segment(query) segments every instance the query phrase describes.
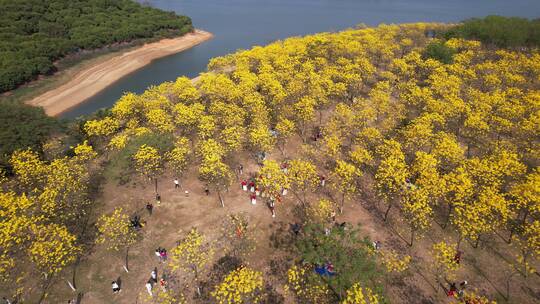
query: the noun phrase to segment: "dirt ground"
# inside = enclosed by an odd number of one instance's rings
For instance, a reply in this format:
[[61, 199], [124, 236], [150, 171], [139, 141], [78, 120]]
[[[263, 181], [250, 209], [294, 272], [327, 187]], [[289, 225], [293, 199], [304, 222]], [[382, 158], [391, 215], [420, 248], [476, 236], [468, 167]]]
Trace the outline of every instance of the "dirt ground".
[[55, 116], [83, 102], [121, 78], [143, 67], [156, 59], [183, 51], [214, 37], [211, 33], [201, 30], [195, 30], [195, 32], [187, 34], [181, 37], [172, 39], [164, 39], [157, 42], [146, 44], [134, 50], [124, 52], [105, 61], [101, 61], [96, 64], [85, 69], [74, 75], [72, 79], [66, 83], [42, 94], [26, 102], [27, 104], [43, 107], [46, 113], [51, 116]]
[[[146, 201], [154, 202], [154, 189], [152, 183], [133, 176], [132, 182], [122, 186], [109, 182], [105, 184], [100, 202], [102, 206], [98, 214], [107, 213], [120, 206], [132, 214], [140, 214], [147, 223], [142, 230], [142, 238], [129, 251], [129, 274], [123, 270], [125, 252], [107, 252], [103, 246], [96, 246], [89, 256], [83, 259], [77, 269], [76, 283], [79, 290], [84, 293], [81, 303], [87, 304], [126, 303], [141, 303], [141, 295], [146, 295], [145, 284], [155, 266], [160, 276], [165, 264], [160, 264], [154, 254], [154, 250], [159, 246], [170, 249], [194, 226], [210, 240], [216, 242], [220, 237], [222, 224], [227, 214], [244, 212], [248, 217], [257, 237], [257, 248], [246, 260], [248, 265], [264, 273], [265, 280], [271, 281], [278, 292], [285, 296], [285, 303], [295, 303], [293, 298], [283, 292], [283, 283], [271, 273], [270, 261], [280, 255], [270, 244], [270, 236], [280, 227], [285, 227], [295, 222], [294, 207], [297, 202], [292, 193], [285, 196], [283, 202], [276, 206], [277, 217], [272, 219], [270, 210], [260, 200], [255, 206], [250, 204], [248, 193], [241, 190], [239, 178], [224, 196], [225, 208], [221, 207], [216, 193], [211, 192], [208, 197], [204, 192], [204, 186], [196, 177], [197, 173], [193, 167], [181, 180], [183, 189], [174, 189], [173, 176], [168, 172], [158, 179], [158, 186], [162, 201], [150, 217], [144, 208]], [[338, 215], [337, 221], [361, 225], [361, 234], [382, 242], [383, 249], [393, 249], [413, 257], [412, 267], [404, 275], [388, 275], [385, 288], [389, 303], [452, 303], [456, 301], [446, 296], [442, 287], [437, 285], [429, 251], [433, 243], [451, 237], [436, 224], [410, 248], [403, 239], [408, 240], [408, 230], [404, 223], [400, 221], [395, 207], [387, 223], [381, 219], [385, 206], [379, 205], [372, 192], [365, 192], [346, 202], [343, 214]], [[471, 289], [496, 299], [501, 303], [538, 303], [540, 280], [533, 274], [526, 281], [518, 275], [513, 275], [510, 285], [511, 299], [507, 302], [502, 298], [506, 293], [507, 266], [503, 265], [504, 259], [511, 260], [511, 254], [502, 240], [493, 237], [482, 245], [485, 249], [474, 249], [468, 242], [464, 242], [461, 248], [464, 252], [462, 261], [463, 269], [458, 274], [456, 280], [467, 280]], [[73, 274], [68, 270], [50, 292], [50, 296], [44, 303], [66, 303], [68, 299], [75, 297], [77, 293], [70, 290], [66, 282]], [[243, 178], [259, 170], [254, 158], [246, 153], [236, 156], [235, 162], [244, 164]], [[122, 293], [112, 294], [111, 282], [119, 277], [121, 281]], [[300, 150], [298, 143], [287, 144], [287, 155], [292, 156]], [[316, 201], [330, 189], [320, 189], [310, 195], [310, 200]], [[281, 154], [277, 150], [269, 158], [282, 159]], [[363, 189], [371, 189], [370, 181], [366, 180]], [[218, 247], [215, 255], [218, 259], [223, 253]], [[189, 190], [189, 196], [184, 195], [184, 190]]]

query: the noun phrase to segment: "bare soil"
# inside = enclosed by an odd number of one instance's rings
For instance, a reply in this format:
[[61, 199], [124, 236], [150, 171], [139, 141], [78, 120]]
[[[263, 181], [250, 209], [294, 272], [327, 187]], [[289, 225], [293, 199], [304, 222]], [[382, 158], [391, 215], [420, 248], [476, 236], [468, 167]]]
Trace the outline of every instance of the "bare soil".
[[[153, 214], [149, 216], [144, 207], [147, 201], [154, 202], [154, 185], [150, 182], [133, 176], [130, 183], [121, 186], [111, 180], [105, 184], [96, 214], [110, 213], [115, 207], [121, 207], [133, 214], [139, 214], [147, 222], [142, 231], [142, 238], [129, 249], [129, 274], [123, 270], [125, 252], [109, 252], [102, 246], [97, 246], [85, 257], [77, 268], [76, 284], [79, 290], [73, 293], [65, 281], [71, 279], [72, 271], [66, 271], [49, 292], [51, 296], [43, 303], [65, 303], [79, 292], [84, 292], [81, 304], [128, 303], [147, 303], [140, 300], [146, 295], [145, 284], [155, 266], [159, 276], [165, 268], [165, 264], [160, 264], [154, 254], [154, 250], [159, 246], [170, 250], [192, 227], [196, 227], [216, 248], [215, 260], [225, 254], [221, 248], [222, 223], [228, 214], [242, 212], [247, 215], [257, 240], [255, 251], [248, 255], [245, 262], [250, 266], [264, 273], [264, 277], [285, 297], [285, 303], [295, 303], [294, 298], [283, 290], [283, 277], [279, 277], [271, 267], [271, 260], [279, 261], [284, 254], [272, 246], [270, 238], [280, 231], [287, 231], [290, 224], [296, 222], [294, 210], [298, 203], [292, 192], [285, 196], [283, 202], [276, 206], [277, 218], [271, 218], [271, 212], [263, 202], [258, 200], [257, 205], [251, 205], [248, 193], [241, 190], [240, 180], [258, 171], [258, 167], [253, 156], [245, 152], [236, 156], [232, 163], [244, 165], [244, 172], [224, 195], [225, 208], [221, 207], [216, 193], [212, 192], [207, 196], [194, 167], [181, 180], [183, 189], [174, 189], [174, 176], [169, 172], [159, 178], [158, 183], [162, 203], [154, 208]], [[448, 287], [447, 283], [438, 284], [430, 253], [432, 244], [444, 240], [457, 240], [450, 227], [443, 231], [436, 223], [422, 238], [415, 241], [412, 247], [408, 247], [409, 231], [405, 223], [401, 221], [396, 207], [391, 211], [388, 222], [381, 220], [385, 206], [377, 200], [372, 191], [371, 181], [365, 179], [363, 189], [369, 190], [346, 202], [343, 214], [338, 214], [337, 221], [360, 225], [362, 235], [382, 242], [383, 250], [393, 249], [402, 254], [410, 254], [413, 258], [412, 266], [405, 274], [387, 275], [385, 289], [389, 303], [455, 303], [455, 299], [447, 297], [443, 287]], [[511, 274], [505, 260], [512, 261], [513, 250], [501, 239], [493, 236], [476, 249], [465, 240], [460, 247], [463, 252], [462, 267], [456, 276], [456, 281], [467, 280], [469, 289], [485, 294], [501, 303], [538, 303], [540, 291], [540, 279], [534, 273], [526, 279], [518, 275], [511, 276], [509, 288], [510, 299], [506, 300], [507, 277]], [[286, 152], [289, 157], [296, 157], [301, 153], [300, 139], [286, 145]], [[324, 196], [337, 196], [327, 187], [310, 194], [309, 201], [315, 201]], [[122, 293], [112, 294], [111, 282], [119, 277], [121, 281]], [[275, 159], [283, 159], [277, 148], [269, 157]], [[186, 296], [188, 303], [194, 303], [193, 290]], [[189, 190], [189, 196], [185, 195], [184, 190]], [[180, 272], [180, 280], [185, 281]]]
[[27, 104], [43, 107], [46, 113], [51, 116], [55, 116], [83, 102], [123, 77], [143, 67], [156, 59], [180, 52], [190, 48], [212, 38], [212, 34], [202, 30], [195, 30], [194, 32], [174, 39], [164, 39], [153, 43], [149, 43], [135, 49], [121, 53], [104, 61], [99, 61], [95, 64], [78, 72], [67, 82], [36, 97], [26, 102]]

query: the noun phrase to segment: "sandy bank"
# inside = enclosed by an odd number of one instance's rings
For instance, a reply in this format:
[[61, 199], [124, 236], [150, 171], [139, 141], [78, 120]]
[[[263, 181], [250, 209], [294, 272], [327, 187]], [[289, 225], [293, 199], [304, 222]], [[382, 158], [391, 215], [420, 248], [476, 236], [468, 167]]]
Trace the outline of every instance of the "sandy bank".
[[203, 42], [213, 37], [211, 33], [197, 29], [195, 32], [173, 39], [166, 39], [153, 43], [146, 44], [136, 49], [122, 53], [112, 58], [94, 65], [78, 73], [70, 80], [66, 83], [26, 102], [27, 104], [43, 107], [47, 114], [53, 116], [57, 115], [83, 102], [105, 88], [121, 78], [139, 69], [148, 64], [155, 59], [180, 52]]

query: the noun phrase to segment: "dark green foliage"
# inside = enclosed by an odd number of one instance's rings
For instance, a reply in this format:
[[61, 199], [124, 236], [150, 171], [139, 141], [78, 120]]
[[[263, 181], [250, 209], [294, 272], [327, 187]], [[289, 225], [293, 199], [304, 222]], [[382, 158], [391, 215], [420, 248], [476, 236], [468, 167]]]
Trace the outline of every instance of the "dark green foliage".
[[445, 32], [443, 36], [447, 39], [455, 37], [478, 40], [486, 44], [493, 44], [502, 48], [527, 46], [530, 47], [540, 47], [540, 19], [531, 20], [515, 17], [489, 16], [484, 18], [475, 18], [466, 20], [461, 24], [454, 27]]
[[9, 158], [12, 152], [16, 150], [30, 148], [35, 151], [41, 152], [43, 143], [48, 139], [51, 133], [60, 130], [60, 124], [56, 119], [46, 116], [42, 108], [34, 107], [14, 102], [0, 102], [0, 166], [7, 167]]
[[0, 92], [10, 90], [21, 84], [34, 78], [38, 75], [50, 73], [55, 71], [54, 61], [68, 54], [87, 49], [94, 49], [113, 44], [146, 38], [175, 36], [185, 34], [193, 29], [190, 18], [148, 7], [129, 0], [52, 0], [48, 1], [36, 0], [0, 0]]
[[456, 52], [456, 50], [452, 48], [445, 45], [444, 42], [435, 41], [428, 44], [425, 49], [423, 54], [424, 59], [431, 58], [439, 61], [446, 64], [449, 64], [453, 62], [453, 56]]
[[370, 287], [377, 292], [381, 293], [380, 276], [381, 272], [377, 269], [377, 265], [373, 256], [369, 255], [367, 248], [368, 244], [358, 236], [358, 230], [351, 227], [342, 228], [338, 226], [331, 229], [329, 235], [326, 235], [322, 225], [309, 224], [304, 227], [301, 237], [296, 241], [296, 248], [303, 262], [315, 266], [331, 263], [336, 274], [333, 276], [318, 276], [326, 283], [340, 301], [345, 295], [347, 290], [355, 283], [360, 283], [364, 286]]

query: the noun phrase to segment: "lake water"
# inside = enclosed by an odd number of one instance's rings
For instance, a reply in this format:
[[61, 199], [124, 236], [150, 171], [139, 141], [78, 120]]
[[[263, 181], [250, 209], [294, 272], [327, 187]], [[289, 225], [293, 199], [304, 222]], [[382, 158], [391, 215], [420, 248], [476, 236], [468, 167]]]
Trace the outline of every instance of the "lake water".
[[186, 51], [156, 60], [151, 64], [123, 78], [84, 103], [65, 113], [61, 117], [70, 118], [91, 113], [100, 108], [109, 107], [126, 91], [140, 93], [151, 85], [173, 80], [182, 75], [192, 78], [206, 70], [208, 59], [257, 45], [264, 45], [276, 40], [292, 36], [328, 31], [336, 31], [364, 23], [368, 25], [376, 25], [381, 23], [432, 22], [456, 22], [467, 18], [484, 16], [492, 14], [533, 18], [540, 18], [540, 0], [157, 0], [144, 1], [157, 8], [191, 16], [195, 27], [209, 31], [216, 35], [213, 39]]

